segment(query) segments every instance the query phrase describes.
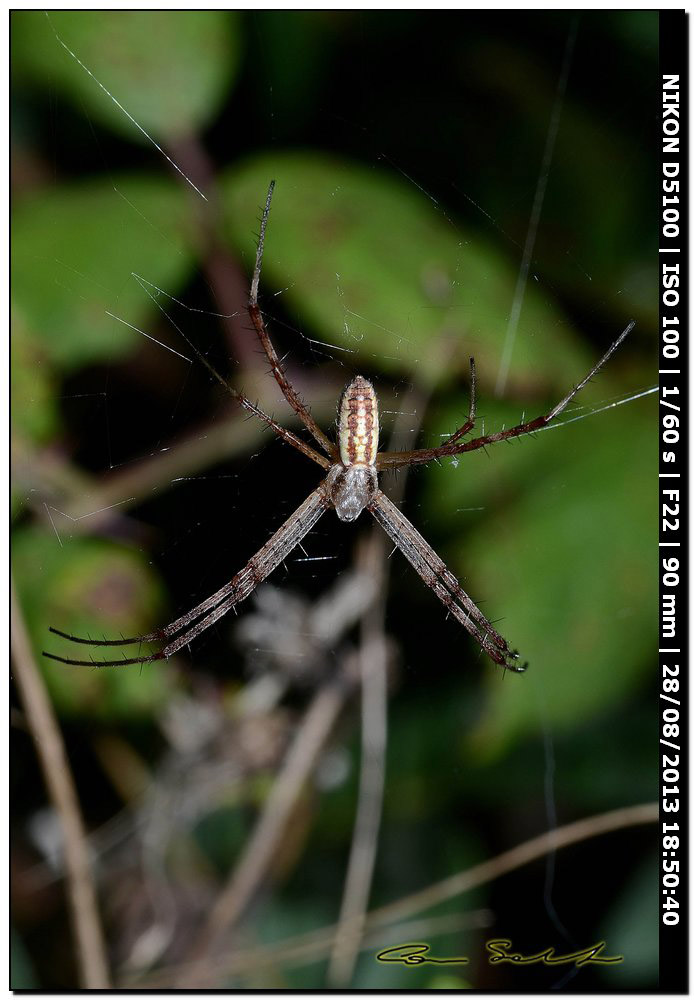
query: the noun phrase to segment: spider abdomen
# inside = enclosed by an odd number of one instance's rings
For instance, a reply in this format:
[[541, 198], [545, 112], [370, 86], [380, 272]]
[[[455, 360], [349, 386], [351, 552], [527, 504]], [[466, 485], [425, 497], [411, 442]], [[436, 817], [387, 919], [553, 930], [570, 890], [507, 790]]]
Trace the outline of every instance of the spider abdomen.
[[340, 457], [344, 466], [360, 465], [369, 466], [374, 464], [378, 448], [379, 421], [376, 393], [371, 383], [362, 376], [357, 376], [345, 389], [342, 396], [339, 415], [339, 439]]

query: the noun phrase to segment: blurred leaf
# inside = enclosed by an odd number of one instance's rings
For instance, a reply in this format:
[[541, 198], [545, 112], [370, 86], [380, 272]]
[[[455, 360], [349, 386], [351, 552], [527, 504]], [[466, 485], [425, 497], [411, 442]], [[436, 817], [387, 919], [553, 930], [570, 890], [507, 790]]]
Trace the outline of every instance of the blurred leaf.
[[630, 16], [624, 17], [618, 10], [605, 11], [605, 16], [614, 34], [616, 43], [624, 43], [626, 48], [631, 48], [640, 59], [646, 58], [653, 62], [657, 59], [659, 28], [659, 12], [655, 9], [630, 10]]
[[243, 849], [244, 839], [248, 833], [246, 817], [242, 810], [235, 806], [223, 806], [212, 810], [202, 817], [196, 825], [193, 836], [197, 846], [219, 875], [223, 876], [229, 872]]
[[13, 547], [13, 566], [20, 598], [37, 659], [56, 707], [63, 714], [86, 713], [108, 719], [119, 717], [128, 719], [151, 712], [167, 698], [172, 676], [171, 667], [159, 663], [99, 670], [65, 665], [42, 657], [42, 650], [85, 659], [125, 655], [120, 647], [95, 649], [70, 643], [49, 633], [49, 626], [53, 625], [68, 633], [98, 638], [140, 634], [162, 618], [163, 596], [161, 588], [142, 555], [96, 538], [77, 538], [60, 545], [54, 534], [39, 528], [29, 528], [16, 531]]
[[[312, 336], [316, 330], [327, 345], [338, 344], [340, 361], [371, 364], [396, 373], [414, 373], [423, 382], [467, 369], [469, 354], [475, 354], [482, 374], [497, 370], [516, 284], [516, 262], [507, 260], [494, 247], [456, 225], [419, 190], [384, 171], [380, 172], [312, 153], [278, 153], [257, 158], [224, 176], [221, 183], [230, 235], [252, 261], [257, 223], [270, 179], [277, 180], [265, 247], [261, 293], [271, 318], [271, 286], [286, 288], [286, 298]], [[530, 287], [526, 295], [513, 361], [513, 378], [526, 383], [561, 373], [568, 379], [585, 367], [586, 356], [562, 318]]]
[[[151, 136], [161, 142], [196, 133], [214, 118], [238, 71], [239, 42], [236, 15], [230, 11], [97, 10], [62, 11], [53, 9], [48, 15], [42, 11], [12, 12], [14, 70], [60, 89], [89, 114], [133, 141], [148, 142], [122, 108]], [[106, 89], [123, 107], [118, 107], [102, 88]], [[83, 66], [63, 47], [71, 50]]]
[[[335, 918], [332, 898], [320, 882], [307, 882], [302, 878], [303, 889], [299, 891], [278, 893], [266, 899], [258, 914], [256, 929], [259, 940], [266, 946], [276, 942], [280, 943], [295, 936], [310, 932], [330, 924]], [[322, 957], [303, 961], [295, 968], [292, 962], [282, 965], [270, 956], [265, 969], [249, 973], [244, 984], [246, 988], [314, 989], [318, 991], [325, 987], [326, 960]]]
[[[656, 525], [657, 497], [652, 471], [656, 429], [649, 400], [563, 429], [550, 430], [517, 448], [532, 465], [533, 473], [498, 498], [495, 506], [457, 546], [458, 556], [452, 560], [473, 599], [484, 599], [482, 606], [494, 621], [503, 612], [502, 632], [531, 664], [528, 673], [520, 677], [490, 673], [490, 695], [486, 716], [473, 735], [472, 743], [483, 756], [492, 755], [523, 733], [541, 731], [545, 725], [571, 727], [621, 699], [643, 678], [651, 663], [656, 610], [656, 576], [652, 568], [652, 542]], [[457, 470], [449, 470], [447, 476], [432, 470], [432, 486], [444, 491], [450, 478], [454, 495], [439, 499], [453, 510], [461, 504]], [[492, 453], [502, 481], [505, 448]]]
[[624, 962], [605, 970], [604, 979], [617, 989], [657, 987], [659, 960], [658, 934], [659, 930], [659, 857], [654, 854], [631, 877], [603, 921], [601, 933], [608, 946], [606, 953], [624, 956]]
[[[384, 820], [406, 826], [409, 831], [426, 839], [426, 823], [434, 815], [448, 813], [468, 781], [467, 767], [460, 775], [460, 761], [451, 751], [461, 731], [466, 731], [475, 721], [480, 707], [469, 696], [451, 697], [451, 688], [431, 683], [425, 699], [395, 703], [389, 712], [388, 755], [388, 783], [384, 795]], [[445, 855], [446, 846], [442, 840], [435, 856], [428, 858], [418, 842], [416, 853], [424, 856], [410, 859], [414, 869], [407, 865], [407, 880], [419, 874], [416, 866], [424, 861], [430, 866], [422, 877], [437, 877], [440, 866], [449, 862]], [[477, 845], [471, 846], [467, 839], [469, 832], [456, 825], [455, 840], [450, 846], [456, 855], [451, 864], [461, 868], [477, 860]], [[441, 776], [455, 773], [455, 780], [430, 781], [434, 771]], [[429, 607], [433, 614], [437, 613], [437, 604]], [[398, 844], [398, 852], [403, 852], [403, 842]], [[423, 670], [423, 664], [417, 664], [416, 669]], [[419, 585], [419, 578], [415, 576], [414, 584]], [[387, 855], [384, 851], [383, 864]]]
[[[273, 90], [272, 104], [268, 111], [267, 127], [272, 129], [273, 139], [282, 141], [285, 135], [290, 143], [295, 137], [297, 131], [314, 112], [315, 104], [322, 94], [334, 68], [335, 53], [358, 12], [346, 10], [297, 10], [268, 9], [254, 11], [254, 28], [263, 43], [264, 64], [272, 67]], [[295, 57], [297, 52], [303, 53], [300, 60]]]
[[457, 976], [450, 974], [437, 974], [430, 979], [425, 988], [435, 990], [454, 990], [471, 989], [473, 988], [469, 981]]
[[40, 339], [44, 350], [56, 363], [75, 367], [103, 357], [113, 358], [138, 348], [141, 335], [105, 314], [107, 310], [141, 329], [158, 310], [130, 273], [135, 272], [173, 294], [192, 270], [194, 236], [189, 216], [189, 198], [177, 182], [143, 177], [122, 177], [81, 183], [55, 189], [20, 203], [13, 213], [12, 290], [32, 335]]
[[527, 809], [532, 803], [542, 810], [546, 801], [546, 774], [548, 768], [553, 767], [557, 773], [556, 790], [557, 811], [561, 816], [565, 809], [573, 814], [588, 815], [651, 800], [657, 796], [658, 768], [652, 752], [653, 745], [657, 743], [657, 718], [644, 707], [644, 699], [633, 693], [621, 700], [619, 713], [611, 712], [608, 726], [602, 712], [556, 734], [549, 726], [545, 731], [546, 744], [532, 739], [514, 746], [512, 752], [471, 765], [467, 730], [461, 727], [457, 737], [458, 753], [465, 776], [464, 793], [470, 802], [469, 813], [474, 817], [476, 808], [506, 811], [510, 808]]
[[28, 440], [33, 444], [42, 444], [56, 433], [59, 423], [54, 376], [46, 357], [46, 348], [29, 331], [23, 311], [18, 307], [12, 309], [11, 356], [11, 418], [13, 437], [13, 447], [19, 446], [15, 438]]
[[38, 990], [40, 985], [31, 961], [22, 940], [17, 932], [11, 927], [10, 948], [11, 981], [9, 985], [11, 990]]
[[[581, 88], [570, 82], [560, 113], [560, 124], [544, 197], [531, 274], [544, 280], [588, 316], [612, 314], [617, 324], [623, 322], [625, 305], [640, 323], [657, 324], [657, 231], [649, 217], [632, 209], [644, 199], [655, 182], [654, 165], [643, 157], [643, 135], [615, 127], [610, 113], [596, 114], [595, 104], [586, 106]], [[491, 34], [480, 43], [471, 45], [464, 51], [466, 78], [498, 114], [493, 128], [503, 131], [505, 147], [521, 162], [512, 172], [498, 156], [488, 170], [480, 170], [474, 195], [481, 205], [494, 205], [494, 217], [503, 219], [503, 228], [519, 241], [524, 238], [531, 209], [532, 191], [547, 133], [557, 81], [557, 66], [551, 61], [540, 61], [510, 36]], [[635, 60], [646, 80], [657, 64], [657, 12], [645, 12], [643, 39], [645, 45]], [[593, 42], [611, 51], [617, 39], [610, 36], [609, 25], [631, 34], [640, 17], [626, 18], [616, 11], [613, 17], [600, 15], [600, 30]], [[590, 59], [587, 26], [579, 24], [575, 54], [577, 62]], [[641, 112], [648, 116], [649, 87], [641, 82]], [[620, 46], [626, 66], [631, 56]], [[572, 81], [576, 63], [572, 61]]]

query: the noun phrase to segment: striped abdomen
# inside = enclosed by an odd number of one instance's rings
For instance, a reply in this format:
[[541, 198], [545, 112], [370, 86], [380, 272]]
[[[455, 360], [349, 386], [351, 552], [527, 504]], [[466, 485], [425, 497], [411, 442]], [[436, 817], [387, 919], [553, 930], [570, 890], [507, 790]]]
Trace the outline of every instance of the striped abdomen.
[[358, 465], [373, 465], [377, 455], [379, 427], [377, 398], [373, 387], [369, 381], [361, 376], [357, 376], [345, 389], [340, 403], [339, 426], [339, 444], [341, 461], [345, 466]]

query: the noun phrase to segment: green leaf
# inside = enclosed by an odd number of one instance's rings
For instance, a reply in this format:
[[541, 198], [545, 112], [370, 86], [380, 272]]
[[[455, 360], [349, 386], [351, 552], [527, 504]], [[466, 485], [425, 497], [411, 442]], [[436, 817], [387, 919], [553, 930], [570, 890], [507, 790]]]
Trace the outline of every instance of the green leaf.
[[107, 311], [142, 329], [158, 309], [132, 276], [133, 271], [173, 295], [191, 272], [194, 262], [194, 236], [188, 196], [176, 182], [133, 176], [91, 181], [55, 189], [20, 203], [14, 211], [12, 253], [12, 292], [32, 335], [39, 339], [46, 354], [58, 364], [73, 368], [105, 357], [113, 358], [138, 349], [142, 335], [107, 315]]
[[438, 990], [454, 990], [471, 989], [473, 988], [470, 982], [462, 977], [451, 974], [440, 973], [433, 976], [426, 985], [425, 989]]
[[[489, 697], [486, 713], [470, 740], [482, 757], [494, 756], [519, 736], [540, 731], [548, 724], [555, 730], [572, 728], [623, 699], [648, 673], [654, 652], [657, 576], [653, 568], [653, 549], [657, 518], [657, 483], [652, 474], [656, 442], [656, 424], [652, 417], [652, 400], [642, 400], [598, 417], [544, 433], [514, 449], [493, 446], [488, 462], [505, 486], [492, 501], [492, 510], [465, 521], [469, 533], [450, 545], [448, 557], [466, 589], [494, 621], [504, 616], [498, 629], [529, 663], [528, 673], [518, 676], [489, 671]], [[430, 489], [440, 488], [449, 477], [455, 489], [449, 510], [476, 506], [479, 499], [470, 455], [463, 467], [432, 471]], [[520, 452], [531, 467], [514, 487], [505, 471], [506, 456], [516, 463]], [[470, 503], [461, 496], [459, 479], [464, 480], [470, 491]]]
[[46, 349], [29, 330], [22, 310], [15, 306], [12, 310], [13, 317], [11, 359], [11, 416], [14, 448], [21, 448], [26, 440], [34, 444], [40, 444], [50, 439], [57, 429], [59, 422], [54, 375], [46, 356]]
[[149, 142], [131, 119], [161, 144], [194, 133], [213, 120], [236, 76], [239, 63], [239, 44], [236, 15], [227, 11], [90, 10], [66, 11], [55, 10], [47, 14], [40, 11], [13, 12], [13, 59], [16, 71], [60, 90], [90, 115], [133, 141]]
[[[260, 296], [272, 316], [271, 291], [280, 286], [309, 334], [338, 347], [338, 357], [349, 364], [366, 363], [396, 373], [416, 373], [421, 383], [467, 371], [469, 355], [475, 354], [481, 374], [497, 372], [516, 286], [517, 261], [507, 259], [491, 245], [453, 221], [422, 192], [385, 170], [373, 170], [313, 153], [282, 153], [261, 156], [224, 175], [221, 182], [229, 236], [252, 262], [259, 215], [270, 179], [277, 179], [266, 240]], [[513, 357], [513, 381], [531, 385], [554, 374], [569, 379], [586, 368], [587, 357], [563, 318], [530, 287], [525, 299]]]
[[37, 990], [41, 987], [32, 962], [21, 938], [14, 928], [11, 928], [10, 945], [10, 961], [11, 975], [10, 990]]
[[[101, 654], [125, 655], [119, 647], [92, 650], [88, 647], [75, 645], [48, 633], [51, 625], [71, 634], [98, 638], [140, 634], [162, 620], [163, 590], [142, 555], [97, 538], [66, 538], [62, 546], [55, 535], [39, 528], [18, 530], [13, 545], [13, 565], [20, 599], [36, 657], [55, 705], [61, 714], [86, 714], [107, 719], [118, 717], [126, 719], [149, 714], [167, 698], [172, 680], [171, 667], [160, 663], [100, 670], [69, 666], [44, 658], [41, 654], [43, 649], [62, 655], [99, 659]], [[60, 522], [60, 514], [53, 512], [54, 521]]]
[[244, 839], [247, 834], [247, 824], [243, 811], [235, 804], [211, 809], [197, 823], [194, 830], [195, 843], [207, 860], [221, 876], [230, 870], [235, 858], [239, 856], [243, 848]]
[[618, 899], [602, 922], [602, 933], [607, 945], [604, 954], [624, 956], [624, 962], [607, 968], [603, 971], [603, 979], [616, 989], [640, 989], [657, 988], [659, 951], [658, 944], [659, 918], [659, 898], [658, 894], [659, 858], [653, 855], [630, 878]]

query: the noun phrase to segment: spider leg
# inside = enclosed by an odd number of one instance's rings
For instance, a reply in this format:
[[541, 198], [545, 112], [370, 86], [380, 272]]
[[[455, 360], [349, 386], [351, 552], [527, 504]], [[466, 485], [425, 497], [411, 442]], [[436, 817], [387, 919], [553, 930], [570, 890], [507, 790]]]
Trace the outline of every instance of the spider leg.
[[44, 656], [67, 664], [81, 666], [115, 666], [149, 662], [168, 657], [191, 641], [249, 595], [289, 554], [313, 527], [331, 504], [322, 483], [271, 537], [268, 541], [229, 582], [190, 611], [165, 627], [145, 635], [126, 639], [94, 641], [70, 635], [51, 628], [51, 632], [74, 642], [95, 646], [109, 646], [158, 641], [165, 644], [161, 650], [151, 655], [118, 660], [100, 661], [71, 659], [44, 652]]
[[485, 652], [499, 665], [517, 672], [525, 671], [527, 664], [518, 664], [518, 653], [510, 649], [506, 641], [494, 628], [459, 584], [457, 580], [430, 545], [382, 491], [377, 490], [367, 508], [426, 583], [452, 614], [474, 638]]
[[475, 426], [476, 416], [476, 371], [474, 358], [470, 357], [470, 400], [468, 417], [464, 424], [460, 427], [450, 436], [446, 442], [447, 445], [451, 445], [467, 434]]
[[325, 469], [330, 468], [331, 464], [330, 460], [321, 454], [295, 434], [279, 424], [241, 393], [232, 389], [232, 393], [243, 408], [266, 423], [278, 436], [291, 445]]
[[258, 291], [264, 246], [265, 236], [275, 182], [271, 180], [262, 217], [248, 308], [250, 317], [254, 325], [264, 352], [268, 358], [274, 378], [287, 401], [323, 450], [335, 461], [338, 457], [337, 447], [319, 427], [306, 405], [291, 384], [286, 374], [268, 334], [258, 302]]
[[523, 435], [539, 429], [547, 425], [561, 413], [576, 395], [595, 375], [609, 359], [636, 324], [631, 321], [605, 354], [582, 380], [551, 410], [546, 414], [495, 433], [485, 435], [467, 442], [459, 442], [458, 439], [462, 434], [463, 427], [447, 443], [436, 448], [401, 452], [380, 453], [377, 457], [377, 469], [395, 468], [400, 466], [425, 463], [443, 457], [479, 449], [489, 444]]
[[95, 668], [117, 666], [124, 666], [136, 664], [142, 664], [162, 659], [166, 656], [162, 650], [150, 655], [106, 661], [92, 660], [79, 660], [64, 657], [44, 651], [42, 655], [47, 658], [69, 665], [82, 666], [90, 666]]
[[199, 360], [230, 395], [247, 411], [267, 424], [277, 435], [325, 469], [329, 468], [331, 463], [322, 455], [292, 432], [283, 427], [235, 388], [220, 374], [203, 353], [166, 311], [138, 275], [132, 274], [146, 293], [152, 300], [181, 337], [188, 345]]
[[[451, 434], [445, 443], [446, 448], [464, 436], [475, 426], [476, 418], [476, 371], [474, 358], [470, 357], [470, 400], [468, 416], [466, 420], [456, 431]], [[415, 454], [415, 452], [380, 452], [376, 458], [376, 466], [378, 470], [398, 467], [409, 463], [401, 461], [403, 456]]]

